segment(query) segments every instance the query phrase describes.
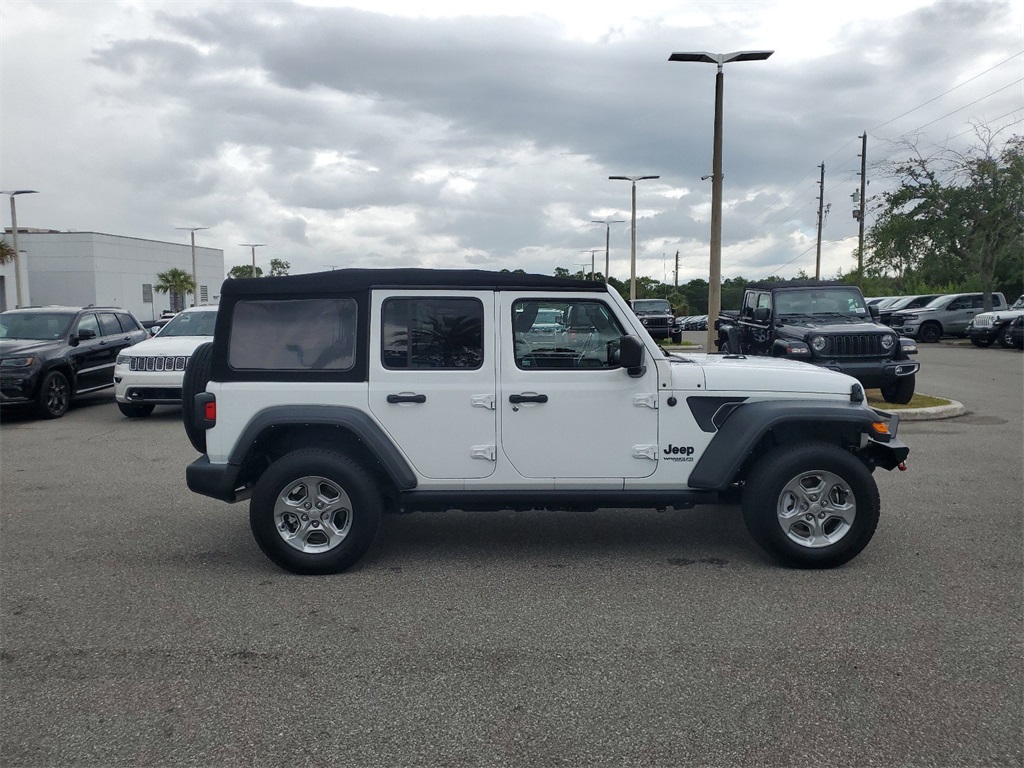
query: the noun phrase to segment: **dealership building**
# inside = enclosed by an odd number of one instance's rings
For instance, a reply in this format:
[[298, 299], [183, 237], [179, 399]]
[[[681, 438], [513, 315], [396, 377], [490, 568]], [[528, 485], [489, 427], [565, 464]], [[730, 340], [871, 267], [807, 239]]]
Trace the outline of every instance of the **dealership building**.
[[[195, 271], [198, 287], [198, 302], [191, 295], [179, 296], [158, 293], [154, 289], [158, 274], [175, 267], [192, 275], [192, 244], [156, 241], [94, 232], [66, 232], [19, 227], [17, 245], [20, 255], [21, 305], [116, 306], [129, 310], [141, 321], [154, 320], [163, 310], [180, 308], [196, 303], [202, 304], [217, 303], [225, 275], [223, 250], [196, 246], [195, 251]], [[17, 306], [16, 265], [12, 262], [0, 266], [0, 311]], [[4, 232], [7, 243], [13, 243], [9, 226]]]

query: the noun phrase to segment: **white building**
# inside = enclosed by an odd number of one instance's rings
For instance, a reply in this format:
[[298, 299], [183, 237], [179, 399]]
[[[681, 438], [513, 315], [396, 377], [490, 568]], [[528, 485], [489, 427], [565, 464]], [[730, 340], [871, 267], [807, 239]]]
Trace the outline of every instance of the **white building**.
[[[26, 305], [111, 305], [130, 310], [140, 321], [153, 320], [165, 309], [170, 309], [172, 298], [178, 298], [178, 309], [191, 304], [217, 303], [225, 276], [223, 250], [196, 246], [196, 272], [199, 296], [196, 303], [191, 296], [175, 297], [152, 290], [158, 274], [175, 267], [192, 274], [192, 249], [190, 243], [172, 243], [91, 232], [63, 232], [19, 227], [18, 240], [21, 259], [22, 303]], [[0, 310], [15, 307], [17, 300], [14, 263], [0, 266]], [[10, 231], [7, 227], [6, 238], [11, 243]]]

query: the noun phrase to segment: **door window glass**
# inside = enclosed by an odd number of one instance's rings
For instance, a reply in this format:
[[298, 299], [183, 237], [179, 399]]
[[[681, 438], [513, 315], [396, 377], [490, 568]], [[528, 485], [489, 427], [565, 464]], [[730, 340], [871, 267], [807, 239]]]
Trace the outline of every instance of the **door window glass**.
[[121, 327], [114, 313], [100, 313], [98, 316], [103, 336], [119, 335], [122, 331]]
[[320, 299], [241, 301], [234, 306], [228, 355], [229, 367], [238, 370], [275, 370], [280, 371], [313, 370], [346, 371], [354, 367], [357, 324], [356, 302], [351, 299]]
[[382, 320], [382, 364], [388, 369], [477, 369], [483, 365], [483, 304], [474, 298], [426, 297], [391, 298], [383, 303]]
[[81, 316], [76, 330], [76, 334], [80, 334], [84, 330], [91, 330], [97, 337], [100, 336], [100, 327], [95, 314], [89, 313]]
[[605, 369], [618, 367], [617, 356], [618, 344], [624, 332], [608, 306], [601, 302], [590, 300], [569, 301], [533, 300], [521, 300], [514, 303], [512, 309], [512, 321], [516, 365], [522, 369]]

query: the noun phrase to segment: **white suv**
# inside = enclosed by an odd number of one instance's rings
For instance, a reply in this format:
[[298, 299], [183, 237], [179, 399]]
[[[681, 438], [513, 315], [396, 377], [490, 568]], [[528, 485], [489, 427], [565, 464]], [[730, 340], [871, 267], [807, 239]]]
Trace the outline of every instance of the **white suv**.
[[[355, 564], [374, 540], [381, 512], [450, 509], [584, 509], [740, 503], [754, 540], [781, 562], [798, 567], [834, 567], [857, 555], [871, 539], [880, 516], [873, 470], [903, 468], [909, 450], [896, 438], [897, 417], [866, 406], [863, 387], [849, 376], [800, 362], [725, 354], [670, 354], [660, 349], [625, 301], [606, 283], [474, 270], [352, 270], [224, 282], [215, 340], [196, 349], [185, 374], [182, 412], [187, 434], [202, 456], [186, 468], [187, 485], [195, 492], [230, 502], [249, 499], [250, 528], [263, 552], [281, 567], [298, 573], [335, 573]], [[535, 332], [557, 310], [567, 322], [550, 334]]]
[[152, 413], [156, 405], [176, 405], [181, 403], [181, 386], [187, 362], [197, 347], [213, 338], [218, 307], [214, 306], [197, 306], [178, 313], [152, 337], [135, 345], [118, 355], [114, 372], [115, 396], [120, 411], [126, 416], [133, 418], [145, 417]]

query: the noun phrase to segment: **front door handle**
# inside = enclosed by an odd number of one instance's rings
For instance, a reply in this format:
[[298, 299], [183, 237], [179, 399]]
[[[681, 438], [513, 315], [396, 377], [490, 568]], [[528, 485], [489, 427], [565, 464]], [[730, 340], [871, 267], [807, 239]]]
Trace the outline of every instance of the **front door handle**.
[[389, 394], [386, 398], [387, 402], [392, 404], [401, 403], [419, 403], [421, 404], [426, 402], [426, 396], [422, 394]]
[[527, 403], [544, 403], [548, 402], [548, 396], [544, 394], [513, 394], [508, 397], [510, 403], [514, 404]]

